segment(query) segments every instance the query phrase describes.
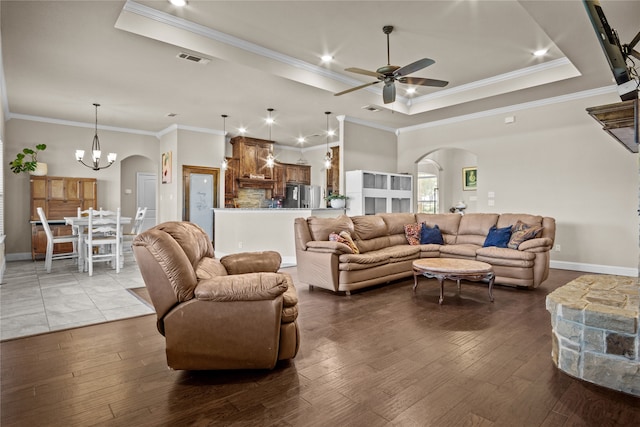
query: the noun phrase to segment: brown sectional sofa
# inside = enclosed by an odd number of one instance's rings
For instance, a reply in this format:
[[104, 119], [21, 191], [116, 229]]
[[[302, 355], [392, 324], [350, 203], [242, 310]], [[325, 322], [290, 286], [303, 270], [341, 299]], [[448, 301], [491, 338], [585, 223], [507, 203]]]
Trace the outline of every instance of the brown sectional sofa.
[[[555, 218], [526, 214], [471, 213], [464, 215], [457, 214], [387, 213], [349, 217], [344, 215], [336, 218], [296, 218], [294, 227], [298, 277], [300, 282], [338, 292], [347, 292], [412, 276], [412, 263], [416, 258], [439, 257], [470, 259], [486, 262], [493, 266], [496, 278], [494, 283], [535, 289], [548, 277], [550, 256], [555, 237]], [[542, 230], [535, 238], [525, 241], [516, 249], [493, 247], [482, 247], [491, 227], [501, 228], [516, 224], [518, 220], [528, 225], [541, 226]], [[444, 244], [409, 245], [405, 233], [405, 224], [424, 223], [431, 228], [437, 224], [441, 231]], [[329, 234], [346, 231], [350, 233], [360, 253], [354, 253], [348, 245], [334, 241], [329, 241]]]

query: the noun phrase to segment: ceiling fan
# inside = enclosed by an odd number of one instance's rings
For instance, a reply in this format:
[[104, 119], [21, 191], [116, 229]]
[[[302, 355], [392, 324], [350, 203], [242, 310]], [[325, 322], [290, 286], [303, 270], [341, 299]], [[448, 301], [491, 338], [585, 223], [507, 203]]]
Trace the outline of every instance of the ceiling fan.
[[439, 87], [443, 87], [447, 85], [447, 81], [433, 79], [414, 77], [406, 77], [407, 75], [420, 70], [435, 63], [433, 59], [424, 58], [402, 67], [390, 64], [389, 34], [393, 31], [393, 26], [388, 25], [383, 27], [383, 31], [387, 36], [387, 65], [378, 68], [375, 72], [366, 70], [359, 68], [346, 68], [345, 71], [376, 77], [379, 80], [368, 83], [334, 94], [338, 96], [382, 82], [384, 83], [383, 94], [383, 99], [385, 104], [394, 102], [396, 97], [396, 91], [395, 82], [406, 84]]

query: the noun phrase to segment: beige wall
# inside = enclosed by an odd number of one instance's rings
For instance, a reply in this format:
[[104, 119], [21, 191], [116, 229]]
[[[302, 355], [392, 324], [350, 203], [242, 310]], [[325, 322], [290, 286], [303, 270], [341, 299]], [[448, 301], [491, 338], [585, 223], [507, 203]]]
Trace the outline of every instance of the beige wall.
[[[157, 202], [158, 205], [157, 218], [157, 224], [168, 221], [177, 221], [182, 219], [180, 208], [177, 203], [178, 197], [178, 184], [180, 180], [177, 165], [178, 130], [175, 128], [161, 136], [159, 145], [160, 149], [157, 158], [159, 175], [158, 180], [159, 188]], [[172, 152], [172, 175], [171, 182], [167, 183], [162, 183], [162, 163], [161, 155], [168, 152]]]
[[[638, 156], [629, 152], [603, 131], [600, 126], [585, 112], [585, 108], [620, 101], [614, 93], [524, 109], [519, 111], [459, 122], [432, 126], [400, 133], [398, 144], [398, 170], [415, 170], [415, 162], [429, 152], [442, 148], [459, 148], [477, 154], [478, 170], [477, 212], [522, 212], [555, 217], [557, 222], [556, 244], [561, 245], [561, 252], [552, 251], [552, 266], [587, 271], [610, 272], [616, 274], [637, 275], [638, 259]], [[504, 116], [515, 116], [515, 124], [504, 125]], [[489, 206], [488, 192], [495, 192], [495, 206]]]
[[[343, 120], [342, 139], [343, 156], [340, 157], [343, 163], [342, 176], [345, 171], [358, 170], [388, 172], [393, 173], [398, 172], [413, 171], [413, 167], [406, 170], [398, 169], [397, 158], [396, 135], [392, 132], [369, 127], [351, 122]], [[345, 186], [341, 184], [341, 189]]]
[[[121, 160], [121, 211], [124, 216], [134, 217], [137, 210], [137, 173], [149, 173], [159, 175], [155, 160], [139, 155], [135, 155]], [[152, 209], [155, 209], [155, 206], [148, 206]], [[126, 193], [130, 190], [130, 193]]]
[[[99, 129], [98, 133], [103, 152], [115, 151], [118, 155], [118, 161], [108, 169], [94, 171], [76, 162], [74, 155], [77, 148], [89, 152], [95, 130], [91, 127], [80, 127], [13, 118], [6, 122], [5, 149], [5, 162], [11, 161], [17, 153], [27, 146], [32, 147], [40, 143], [47, 143], [47, 149], [38, 155], [38, 160], [48, 163], [48, 175], [55, 176], [96, 177], [98, 181], [98, 205], [105, 207], [121, 206], [121, 181], [120, 160], [133, 155], [140, 155], [151, 158], [157, 157], [158, 143], [156, 138], [151, 136]], [[5, 222], [7, 234], [6, 254], [31, 254], [30, 244], [31, 232], [29, 221], [29, 200], [30, 194], [29, 175], [23, 173], [15, 175], [7, 166], [4, 171], [5, 185]]]

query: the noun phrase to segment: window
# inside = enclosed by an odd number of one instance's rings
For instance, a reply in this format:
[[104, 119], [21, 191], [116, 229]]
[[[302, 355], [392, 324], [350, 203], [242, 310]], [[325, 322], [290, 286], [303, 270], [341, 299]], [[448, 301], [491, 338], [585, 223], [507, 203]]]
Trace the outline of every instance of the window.
[[438, 185], [438, 176], [440, 169], [438, 164], [432, 160], [426, 159], [418, 163], [417, 186], [417, 213], [438, 213], [440, 208], [439, 203], [440, 201]]

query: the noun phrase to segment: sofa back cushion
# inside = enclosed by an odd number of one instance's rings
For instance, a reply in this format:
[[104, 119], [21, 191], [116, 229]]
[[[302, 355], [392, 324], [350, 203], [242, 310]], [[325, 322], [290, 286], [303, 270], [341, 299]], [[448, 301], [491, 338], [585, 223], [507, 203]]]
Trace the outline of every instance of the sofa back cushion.
[[[363, 215], [351, 217], [353, 223], [355, 234], [355, 241], [361, 253], [364, 253], [390, 246], [389, 234], [387, 226], [382, 216], [376, 215]], [[402, 234], [404, 237], [404, 230]]]
[[338, 234], [342, 231], [348, 231], [352, 236], [354, 231], [354, 225], [351, 219], [347, 215], [342, 215], [336, 218], [321, 218], [313, 216], [307, 218], [307, 221], [312, 239], [316, 241], [328, 241], [330, 233], [334, 232]]
[[482, 246], [491, 228], [497, 224], [499, 215], [491, 213], [470, 213], [462, 216], [456, 241], [457, 244], [474, 244], [480, 246]]
[[500, 215], [497, 224], [497, 228], [503, 228], [509, 226], [513, 226], [519, 221], [532, 226], [543, 226], [542, 221], [543, 217], [538, 215], [522, 214], [505, 213]]
[[452, 244], [456, 243], [456, 238], [462, 215], [456, 213], [438, 214], [434, 214], [416, 213], [416, 222], [423, 223], [432, 228], [436, 225], [439, 227], [445, 244]]

